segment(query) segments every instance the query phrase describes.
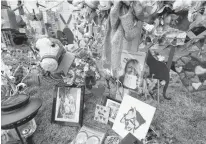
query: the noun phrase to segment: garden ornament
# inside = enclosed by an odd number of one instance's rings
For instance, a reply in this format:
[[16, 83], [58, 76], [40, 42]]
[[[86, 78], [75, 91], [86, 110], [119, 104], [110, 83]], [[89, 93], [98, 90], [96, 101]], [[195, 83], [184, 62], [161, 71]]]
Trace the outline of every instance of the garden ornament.
[[166, 91], [169, 84], [170, 75], [169, 74], [169, 69], [168, 69], [166, 64], [155, 59], [151, 53], [149, 49], [148, 54], [146, 61], [146, 62], [149, 67], [150, 71], [150, 75], [147, 77], [152, 78], [153, 78], [161, 80], [165, 80], [166, 82], [166, 83], [163, 89], [163, 94], [164, 98], [170, 100], [171, 98], [166, 97]]

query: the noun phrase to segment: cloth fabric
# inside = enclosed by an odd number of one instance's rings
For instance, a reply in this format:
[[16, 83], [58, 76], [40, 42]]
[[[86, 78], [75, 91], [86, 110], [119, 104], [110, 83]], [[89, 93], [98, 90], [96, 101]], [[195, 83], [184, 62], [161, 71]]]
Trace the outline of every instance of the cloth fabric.
[[120, 17], [121, 21], [121, 23], [123, 27], [125, 33], [125, 37], [127, 41], [132, 41], [135, 37], [139, 37], [139, 40], [141, 36], [141, 32], [142, 22], [140, 21], [137, 22], [135, 26], [134, 17], [131, 10], [129, 10], [126, 14]]
[[142, 22], [139, 21], [135, 24], [134, 17], [131, 10], [130, 10], [125, 14], [122, 15], [122, 10], [123, 12], [125, 7], [124, 7], [122, 3], [119, 1], [114, 1], [113, 5], [111, 8], [109, 17], [106, 26], [106, 36], [104, 40], [104, 51], [103, 56], [104, 66], [102, 67], [112, 70], [113, 74], [116, 75], [116, 71], [120, 68], [121, 68], [121, 54], [123, 49], [130, 51], [137, 51], [140, 43], [141, 37], [142, 26]]
[[104, 45], [103, 50], [104, 48], [103, 53], [103, 58], [104, 64], [102, 65], [107, 64], [110, 66], [106, 67], [110, 69], [111, 59], [111, 27], [110, 18], [108, 18], [106, 25], [106, 33], [105, 33], [106, 35], [104, 41]]
[[118, 25], [117, 24], [119, 23], [117, 23], [119, 19], [120, 13], [121, 3], [118, 1], [114, 1], [113, 6], [110, 11], [110, 16], [109, 14], [112, 31], [113, 29], [115, 31], [117, 29]]
[[115, 71], [119, 68], [120, 68], [121, 64], [121, 53], [123, 48], [122, 43], [124, 34], [122, 33], [124, 33], [122, 25], [119, 25], [118, 29], [117, 30], [112, 38], [111, 43], [111, 57], [112, 55], [111, 64], [112, 70]]

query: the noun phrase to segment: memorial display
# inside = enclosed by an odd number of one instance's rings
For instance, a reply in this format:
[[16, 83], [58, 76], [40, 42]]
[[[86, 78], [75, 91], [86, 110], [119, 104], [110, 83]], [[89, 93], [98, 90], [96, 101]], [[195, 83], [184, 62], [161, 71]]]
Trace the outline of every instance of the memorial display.
[[131, 1], [121, 0], [25, 0], [3, 0], [1, 4], [1, 144], [8, 144], [48, 144], [169, 144], [197, 144], [206, 142], [206, 122], [205, 118], [206, 112], [205, 102], [206, 96], [206, 2], [190, 0], [157, 1], [151, 0], [137, 0]]

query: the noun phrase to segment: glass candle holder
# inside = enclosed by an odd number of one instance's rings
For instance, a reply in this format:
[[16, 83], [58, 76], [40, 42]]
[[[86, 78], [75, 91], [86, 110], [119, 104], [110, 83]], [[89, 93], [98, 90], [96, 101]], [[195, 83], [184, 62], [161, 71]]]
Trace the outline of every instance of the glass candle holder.
[[32, 120], [27, 123], [23, 125], [18, 128], [22, 136], [22, 137], [27, 138], [32, 135], [35, 131], [37, 127], [34, 117]]

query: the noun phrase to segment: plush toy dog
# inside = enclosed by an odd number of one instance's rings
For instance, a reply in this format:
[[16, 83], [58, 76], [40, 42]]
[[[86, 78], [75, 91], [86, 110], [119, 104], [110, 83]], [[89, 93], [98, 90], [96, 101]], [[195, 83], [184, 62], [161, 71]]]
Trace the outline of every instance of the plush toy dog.
[[42, 68], [46, 71], [48, 71], [54, 73], [58, 73], [63, 71], [65, 75], [66, 75], [74, 59], [74, 55], [66, 51], [61, 43], [61, 42], [56, 39], [44, 37], [39, 39], [38, 39], [36, 43], [36, 48], [39, 49], [39, 54], [41, 58], [40, 64]]
[[[53, 77], [57, 77], [63, 79], [64, 83], [68, 85], [72, 85], [74, 84], [80, 86], [85, 85], [85, 79], [87, 78], [88, 74], [89, 73], [90, 73], [89, 77], [91, 77], [91, 70], [93, 74], [92, 77], [96, 80], [100, 78], [100, 76], [97, 70], [96, 66], [94, 62], [90, 62], [89, 63], [88, 58], [84, 58], [76, 56], [72, 53], [68, 52], [65, 50], [63, 44], [58, 40], [53, 38], [45, 37], [47, 36], [40, 38], [36, 41], [36, 47], [39, 51], [40, 59], [41, 57], [40, 64], [41, 68], [47, 72], [49, 72]], [[87, 80], [86, 83], [86, 86], [88, 82], [89, 83], [91, 84], [91, 82]], [[93, 85], [96, 83], [92, 83]], [[92, 61], [92, 59], [89, 60]]]

